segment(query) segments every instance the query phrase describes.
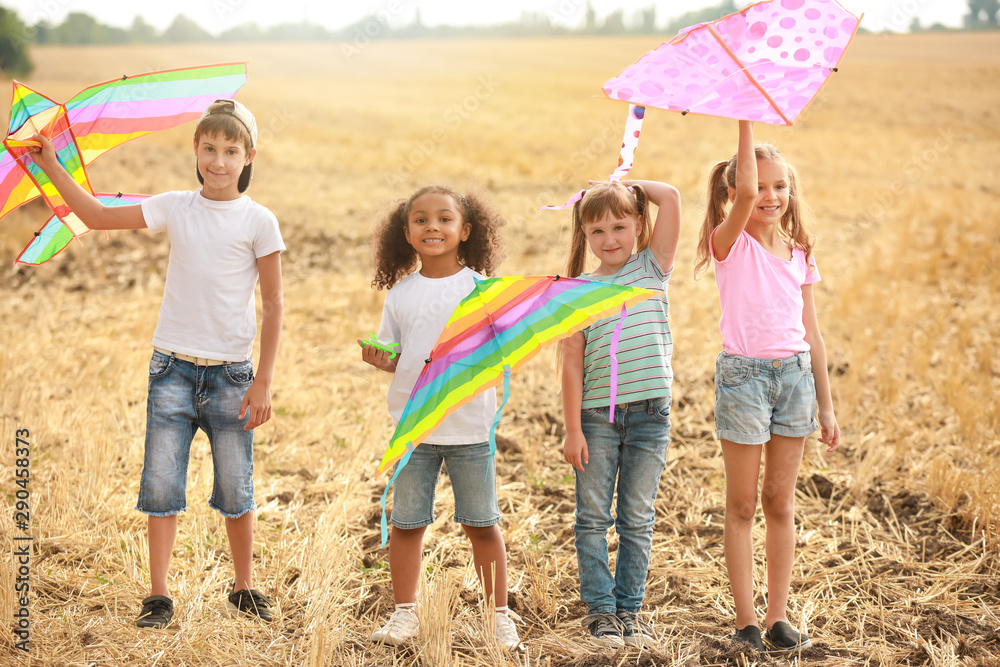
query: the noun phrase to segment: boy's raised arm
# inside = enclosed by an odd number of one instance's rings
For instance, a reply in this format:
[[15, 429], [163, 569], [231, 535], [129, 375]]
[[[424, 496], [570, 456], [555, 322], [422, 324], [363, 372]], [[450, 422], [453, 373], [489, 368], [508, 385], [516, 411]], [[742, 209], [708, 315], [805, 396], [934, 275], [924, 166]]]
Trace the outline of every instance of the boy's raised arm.
[[49, 178], [71, 209], [87, 227], [94, 230], [139, 229], [147, 227], [140, 205], [109, 207], [103, 205], [68, 174], [59, 162], [49, 138], [36, 133], [32, 136], [41, 145], [28, 148], [36, 164]]

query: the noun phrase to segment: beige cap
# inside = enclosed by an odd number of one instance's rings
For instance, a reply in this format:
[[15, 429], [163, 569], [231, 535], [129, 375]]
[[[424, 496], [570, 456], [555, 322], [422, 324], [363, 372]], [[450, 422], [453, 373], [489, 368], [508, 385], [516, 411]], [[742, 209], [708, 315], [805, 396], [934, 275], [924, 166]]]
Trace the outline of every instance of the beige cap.
[[209, 111], [213, 105], [219, 104], [223, 104], [222, 108], [214, 110], [217, 113], [224, 111], [229, 113], [236, 117], [246, 128], [251, 138], [251, 146], [256, 147], [258, 136], [257, 126], [255, 118], [251, 112], [242, 104], [236, 100], [228, 99], [217, 99], [204, 111], [199, 120], [199, 123], [209, 115]]

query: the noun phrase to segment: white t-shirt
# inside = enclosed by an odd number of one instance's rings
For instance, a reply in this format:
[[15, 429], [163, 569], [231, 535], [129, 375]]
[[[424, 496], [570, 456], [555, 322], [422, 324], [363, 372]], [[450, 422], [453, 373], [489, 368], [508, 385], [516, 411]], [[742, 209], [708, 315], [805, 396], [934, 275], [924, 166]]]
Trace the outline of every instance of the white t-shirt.
[[[400, 343], [396, 368], [387, 395], [388, 410], [397, 424], [425, 362], [457, 305], [472, 291], [475, 285], [474, 278], [484, 278], [467, 267], [447, 278], [430, 279], [415, 271], [388, 290], [383, 309], [379, 340], [384, 343]], [[496, 391], [491, 388], [459, 408], [445, 419], [424, 442], [439, 445], [473, 444], [488, 441], [496, 409]]]
[[204, 198], [199, 190], [167, 192], [141, 201], [142, 211], [147, 227], [154, 232], [166, 231], [171, 242], [163, 299], [152, 343], [156, 347], [179, 353], [223, 361], [242, 361], [249, 358], [256, 333], [254, 290], [258, 277], [257, 258], [285, 249], [275, 216], [267, 209], [245, 196], [229, 201], [215, 201]]

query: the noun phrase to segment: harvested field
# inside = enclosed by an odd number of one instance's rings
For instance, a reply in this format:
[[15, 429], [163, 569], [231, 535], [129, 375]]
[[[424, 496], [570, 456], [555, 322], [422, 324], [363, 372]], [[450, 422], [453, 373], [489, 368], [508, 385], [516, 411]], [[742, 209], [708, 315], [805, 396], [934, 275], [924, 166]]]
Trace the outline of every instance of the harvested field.
[[[257, 587], [276, 601], [277, 621], [266, 628], [222, 616], [232, 569], [223, 522], [207, 505], [212, 472], [207, 440], [199, 433], [191, 452], [187, 512], [181, 516], [170, 581], [178, 611], [172, 631], [142, 631], [132, 625], [148, 583], [144, 517], [134, 509], [142, 463], [147, 363], [166, 270], [167, 241], [145, 231], [90, 235], [41, 268], [8, 268], [47, 213], [43, 204], [29, 204], [3, 221], [0, 231], [0, 341], [0, 550], [0, 615], [10, 627], [17, 609], [15, 431], [30, 430], [31, 640], [27, 662], [11, 633], [0, 633], [0, 665], [537, 665], [571, 667], [606, 665], [778, 665], [790, 662], [736, 651], [727, 642], [733, 616], [722, 552], [724, 489], [722, 457], [714, 438], [712, 377], [719, 344], [717, 295], [712, 275], [692, 280], [693, 259], [709, 164], [735, 151], [736, 122], [649, 110], [633, 176], [673, 182], [684, 196], [684, 229], [670, 293], [674, 354], [673, 442], [661, 483], [646, 606], [662, 640], [654, 650], [596, 653], [584, 643], [573, 540], [573, 471], [561, 461], [562, 421], [552, 354], [542, 354], [516, 376], [499, 434], [498, 483], [509, 555], [511, 607], [524, 618], [525, 652], [511, 659], [485, 637], [467, 540], [451, 518], [451, 493], [445, 480], [425, 546], [423, 642], [407, 650], [368, 646], [366, 637], [392, 606], [386, 551], [379, 549], [379, 498], [386, 482], [373, 477], [392, 428], [383, 403], [388, 380], [362, 362], [354, 339], [377, 329], [384, 294], [371, 289], [369, 234], [378, 210], [421, 185], [438, 181], [484, 188], [507, 216], [505, 275], [562, 272], [569, 215], [533, 209], [563, 200], [590, 178], [605, 178], [615, 165], [626, 107], [599, 97], [601, 83], [656, 44], [638, 38], [375, 42], [348, 59], [337, 44], [37, 48], [31, 85], [58, 100], [122, 73], [249, 58], [251, 79], [239, 96], [257, 114], [262, 139], [251, 196], [277, 213], [284, 237], [285, 325], [274, 386], [275, 417], [255, 433]], [[815, 645], [789, 661], [819, 666], [1000, 667], [1000, 362], [997, 358], [1000, 280], [1000, 34], [860, 35], [836, 76], [793, 129], [757, 125], [757, 139], [777, 143], [796, 167], [815, 216], [821, 281], [816, 293], [844, 444], [835, 454], [808, 440], [797, 496], [798, 552], [792, 585], [791, 618], [808, 629]], [[195, 187], [189, 125], [123, 146], [92, 166], [96, 188], [146, 193]], [[763, 582], [763, 518], [754, 532]]]

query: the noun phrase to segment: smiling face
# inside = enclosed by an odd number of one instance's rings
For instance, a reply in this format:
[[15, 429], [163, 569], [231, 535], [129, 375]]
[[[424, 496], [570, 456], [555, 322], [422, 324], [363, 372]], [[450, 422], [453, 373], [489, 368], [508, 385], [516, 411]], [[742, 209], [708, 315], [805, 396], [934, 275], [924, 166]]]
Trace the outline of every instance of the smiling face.
[[414, 199], [410, 204], [404, 231], [407, 242], [415, 249], [425, 266], [428, 262], [441, 263], [452, 261], [457, 265], [458, 250], [460, 243], [468, 239], [472, 227], [463, 221], [459, 206], [452, 196], [437, 192], [429, 192]]
[[787, 211], [789, 204], [789, 178], [787, 166], [782, 162], [763, 159], [757, 159], [758, 179], [758, 194], [750, 219], [758, 223], [767, 225], [778, 224]]
[[204, 132], [197, 137], [194, 145], [199, 173], [203, 179], [202, 195], [209, 199], [218, 200], [230, 200], [238, 198], [240, 194], [238, 187], [239, 180], [244, 168], [251, 163], [257, 150], [251, 149], [248, 154], [244, 142], [239, 139], [229, 139], [222, 133], [209, 134]]
[[635, 216], [627, 215], [618, 219], [609, 211], [599, 220], [583, 223], [582, 227], [590, 249], [601, 263], [593, 275], [611, 275], [617, 273], [628, 260], [633, 253], [640, 229]]

